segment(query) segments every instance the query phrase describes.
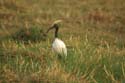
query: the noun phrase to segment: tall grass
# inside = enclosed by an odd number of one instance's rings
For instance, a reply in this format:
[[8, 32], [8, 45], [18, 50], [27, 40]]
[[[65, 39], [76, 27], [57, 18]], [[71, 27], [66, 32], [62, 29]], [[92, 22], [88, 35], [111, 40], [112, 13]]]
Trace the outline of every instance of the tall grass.
[[[124, 17], [124, 0], [115, 1], [113, 0], [106, 1], [102, 0], [99, 1], [95, 0], [83, 0], [85, 1], [77, 0], [79, 1], [74, 0], [70, 1], [62, 0], [55, 0], [51, 1], [47, 0], [26, 0], [28, 1], [23, 0], [19, 1], [15, 0], [1, 0], [0, 3], [0, 36], [1, 34], [0, 41], [0, 82], [5, 83], [11, 83], [9, 82], [15, 83], [19, 82], [24, 83], [125, 83], [125, 45], [124, 40], [125, 42], [124, 35], [125, 37], [124, 30], [125, 32], [124, 25], [125, 20]], [[28, 44], [18, 41], [11, 38], [12, 34], [23, 28], [27, 27], [27, 22], [29, 27], [36, 25], [42, 30], [46, 30], [52, 23], [55, 19], [62, 19], [63, 22], [60, 28], [59, 35], [62, 40], [66, 43], [68, 51], [68, 56], [65, 58], [59, 59], [56, 54], [51, 51], [51, 45], [53, 38], [53, 32], [49, 33], [46, 41], [39, 41], [33, 42], [29, 39]]]

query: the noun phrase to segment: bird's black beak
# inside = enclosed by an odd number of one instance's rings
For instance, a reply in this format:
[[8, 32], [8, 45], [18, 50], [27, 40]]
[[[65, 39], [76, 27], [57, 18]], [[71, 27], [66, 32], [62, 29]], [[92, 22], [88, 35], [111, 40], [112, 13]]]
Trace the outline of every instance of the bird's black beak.
[[47, 34], [45, 33], [42, 34], [44, 35], [42, 36], [47, 37]]
[[46, 33], [48, 33], [50, 30], [54, 28], [54, 26], [53, 26], [49, 28]]
[[50, 30], [54, 28], [53, 26], [49, 28], [43, 35], [45, 37], [47, 37], [47, 34]]
[[45, 34], [44, 32], [44, 36], [47, 36], [47, 34], [50, 30], [55, 29], [59, 28], [58, 27], [58, 26], [59, 25], [55, 24], [49, 28], [48, 29], [46, 32]]

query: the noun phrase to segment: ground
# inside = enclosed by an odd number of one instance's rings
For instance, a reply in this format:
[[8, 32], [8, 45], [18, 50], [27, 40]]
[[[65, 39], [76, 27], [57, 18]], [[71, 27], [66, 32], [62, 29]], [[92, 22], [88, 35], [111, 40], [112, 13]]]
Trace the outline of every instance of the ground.
[[[125, 81], [125, 22], [125, 0], [0, 0], [0, 36], [1, 34], [0, 41], [0, 74], [0, 83], [11, 83], [9, 82], [16, 83], [57, 83], [124, 83]], [[51, 25], [54, 21], [59, 19], [63, 20], [62, 24], [60, 25], [59, 36], [62, 40], [66, 43], [68, 51], [68, 55], [66, 59], [58, 59], [56, 54], [52, 53], [51, 46], [54, 36], [53, 31], [50, 32], [44, 41], [40, 41], [36, 42], [29, 41], [29, 43], [20, 42], [12, 39], [12, 35], [17, 32], [21, 29], [28, 29], [33, 26], [36, 26], [40, 28], [45, 32]]]

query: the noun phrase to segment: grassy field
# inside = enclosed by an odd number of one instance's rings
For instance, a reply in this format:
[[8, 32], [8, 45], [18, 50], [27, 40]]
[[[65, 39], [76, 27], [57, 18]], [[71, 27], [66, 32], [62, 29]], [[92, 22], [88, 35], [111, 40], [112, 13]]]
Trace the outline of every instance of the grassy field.
[[[125, 10], [125, 0], [0, 0], [0, 83], [125, 83]], [[52, 52], [51, 47], [52, 41], [54, 37], [53, 35], [53, 31], [49, 33], [45, 41], [41, 40], [36, 42], [28, 41], [28, 44], [12, 39], [12, 36], [21, 29], [26, 30], [33, 26], [36, 26], [41, 29], [45, 32], [51, 25], [54, 21], [59, 19], [63, 20], [63, 21], [60, 27], [59, 36], [62, 40], [66, 43], [68, 51], [68, 55], [66, 59], [58, 59], [56, 55]]]

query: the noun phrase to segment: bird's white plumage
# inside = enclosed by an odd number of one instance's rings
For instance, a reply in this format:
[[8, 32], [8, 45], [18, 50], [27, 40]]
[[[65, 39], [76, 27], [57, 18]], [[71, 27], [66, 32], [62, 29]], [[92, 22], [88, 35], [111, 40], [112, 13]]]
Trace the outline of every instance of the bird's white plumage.
[[57, 38], [55, 38], [54, 42], [53, 40], [52, 48], [55, 53], [59, 54], [63, 55], [62, 54], [66, 56], [67, 56], [67, 50], [66, 46], [63, 41]]

